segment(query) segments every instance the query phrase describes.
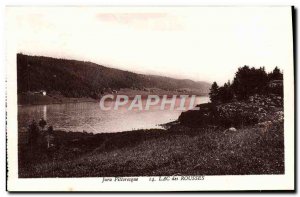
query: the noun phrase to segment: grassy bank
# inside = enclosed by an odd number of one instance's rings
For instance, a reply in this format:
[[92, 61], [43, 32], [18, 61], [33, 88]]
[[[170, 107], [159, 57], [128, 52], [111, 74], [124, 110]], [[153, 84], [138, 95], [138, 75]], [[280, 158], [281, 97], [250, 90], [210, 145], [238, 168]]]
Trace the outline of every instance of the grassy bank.
[[[89, 177], [112, 176], [137, 176], [160, 175], [224, 175], [229, 174], [233, 175], [248, 174], [284, 174], [284, 142], [283, 121], [272, 121], [267, 127], [263, 127], [259, 124], [245, 127], [241, 127], [234, 131], [219, 127], [191, 128], [176, 124], [172, 125], [168, 130], [162, 130], [156, 129], [133, 131], [118, 133], [96, 134], [56, 131], [54, 133], [57, 145], [55, 150], [49, 153], [40, 145], [38, 149], [21, 143], [19, 145], [19, 177]], [[269, 114], [270, 120], [275, 120], [276, 111], [282, 110], [278, 109]]]

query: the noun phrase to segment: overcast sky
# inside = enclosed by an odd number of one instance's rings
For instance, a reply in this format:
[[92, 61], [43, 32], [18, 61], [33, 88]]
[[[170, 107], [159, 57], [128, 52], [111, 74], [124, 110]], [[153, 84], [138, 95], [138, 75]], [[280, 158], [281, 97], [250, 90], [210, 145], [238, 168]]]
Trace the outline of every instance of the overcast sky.
[[20, 7], [16, 8], [10, 7], [7, 11], [7, 34], [13, 35], [17, 52], [33, 55], [40, 55], [88, 61], [115, 68], [147, 74], [155, 74], [179, 78], [186, 78], [198, 81], [216, 81], [221, 84], [230, 79], [232, 80], [237, 68], [244, 65], [248, 65], [256, 67], [265, 66], [267, 71], [271, 71], [276, 65], [284, 70], [292, 57], [292, 29], [290, 7], [264, 7], [258, 8], [242, 7], [196, 7], [192, 8], [184, 7], [171, 8], [163, 7], [143, 8], [139, 7], [131, 8], [126, 7], [120, 8], [98, 7], [44, 7], [32, 8]]

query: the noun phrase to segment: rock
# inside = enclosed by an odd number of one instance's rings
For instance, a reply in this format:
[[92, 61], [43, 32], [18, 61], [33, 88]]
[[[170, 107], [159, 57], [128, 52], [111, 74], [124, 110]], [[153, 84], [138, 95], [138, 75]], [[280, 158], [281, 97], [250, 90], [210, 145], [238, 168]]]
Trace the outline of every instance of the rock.
[[231, 127], [227, 130], [231, 132], [236, 132], [238, 130], [236, 129], [237, 128]]

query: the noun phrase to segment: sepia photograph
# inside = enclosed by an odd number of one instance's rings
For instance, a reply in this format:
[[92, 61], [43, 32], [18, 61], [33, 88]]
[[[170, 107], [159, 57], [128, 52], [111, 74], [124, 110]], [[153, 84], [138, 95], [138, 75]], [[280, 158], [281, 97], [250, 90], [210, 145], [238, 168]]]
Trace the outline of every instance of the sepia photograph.
[[90, 6], [51, 6], [47, 7], [7, 6], [6, 13], [7, 105], [7, 149], [8, 191], [159, 191], [268, 190], [294, 190], [294, 103], [293, 6], [238, 7], [112, 7]]

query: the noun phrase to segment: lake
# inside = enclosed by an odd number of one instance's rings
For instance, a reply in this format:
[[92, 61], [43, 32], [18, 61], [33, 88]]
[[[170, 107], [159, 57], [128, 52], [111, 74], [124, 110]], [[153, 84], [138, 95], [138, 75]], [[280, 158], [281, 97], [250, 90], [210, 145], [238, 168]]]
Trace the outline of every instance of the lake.
[[[42, 117], [47, 121], [48, 125], [52, 125], [55, 130], [74, 131], [82, 132], [83, 131], [95, 133], [103, 133], [127, 131], [141, 129], [162, 128], [161, 124], [167, 123], [178, 119], [179, 116], [183, 110], [168, 110], [170, 109], [160, 110], [160, 103], [151, 107], [150, 110], [140, 110], [136, 109], [132, 110], [128, 110], [128, 106], [124, 105], [117, 110], [111, 110], [105, 111], [100, 109], [98, 102], [83, 102], [81, 103], [74, 103], [56, 104], [42, 105], [22, 106], [18, 106], [18, 126], [20, 132], [24, 132], [29, 124], [34, 118], [37, 122]], [[195, 98], [195, 105], [209, 102], [209, 98], [206, 96], [200, 96]], [[115, 101], [106, 101], [105, 105], [113, 105]], [[176, 98], [176, 103], [180, 102], [180, 98]]]

